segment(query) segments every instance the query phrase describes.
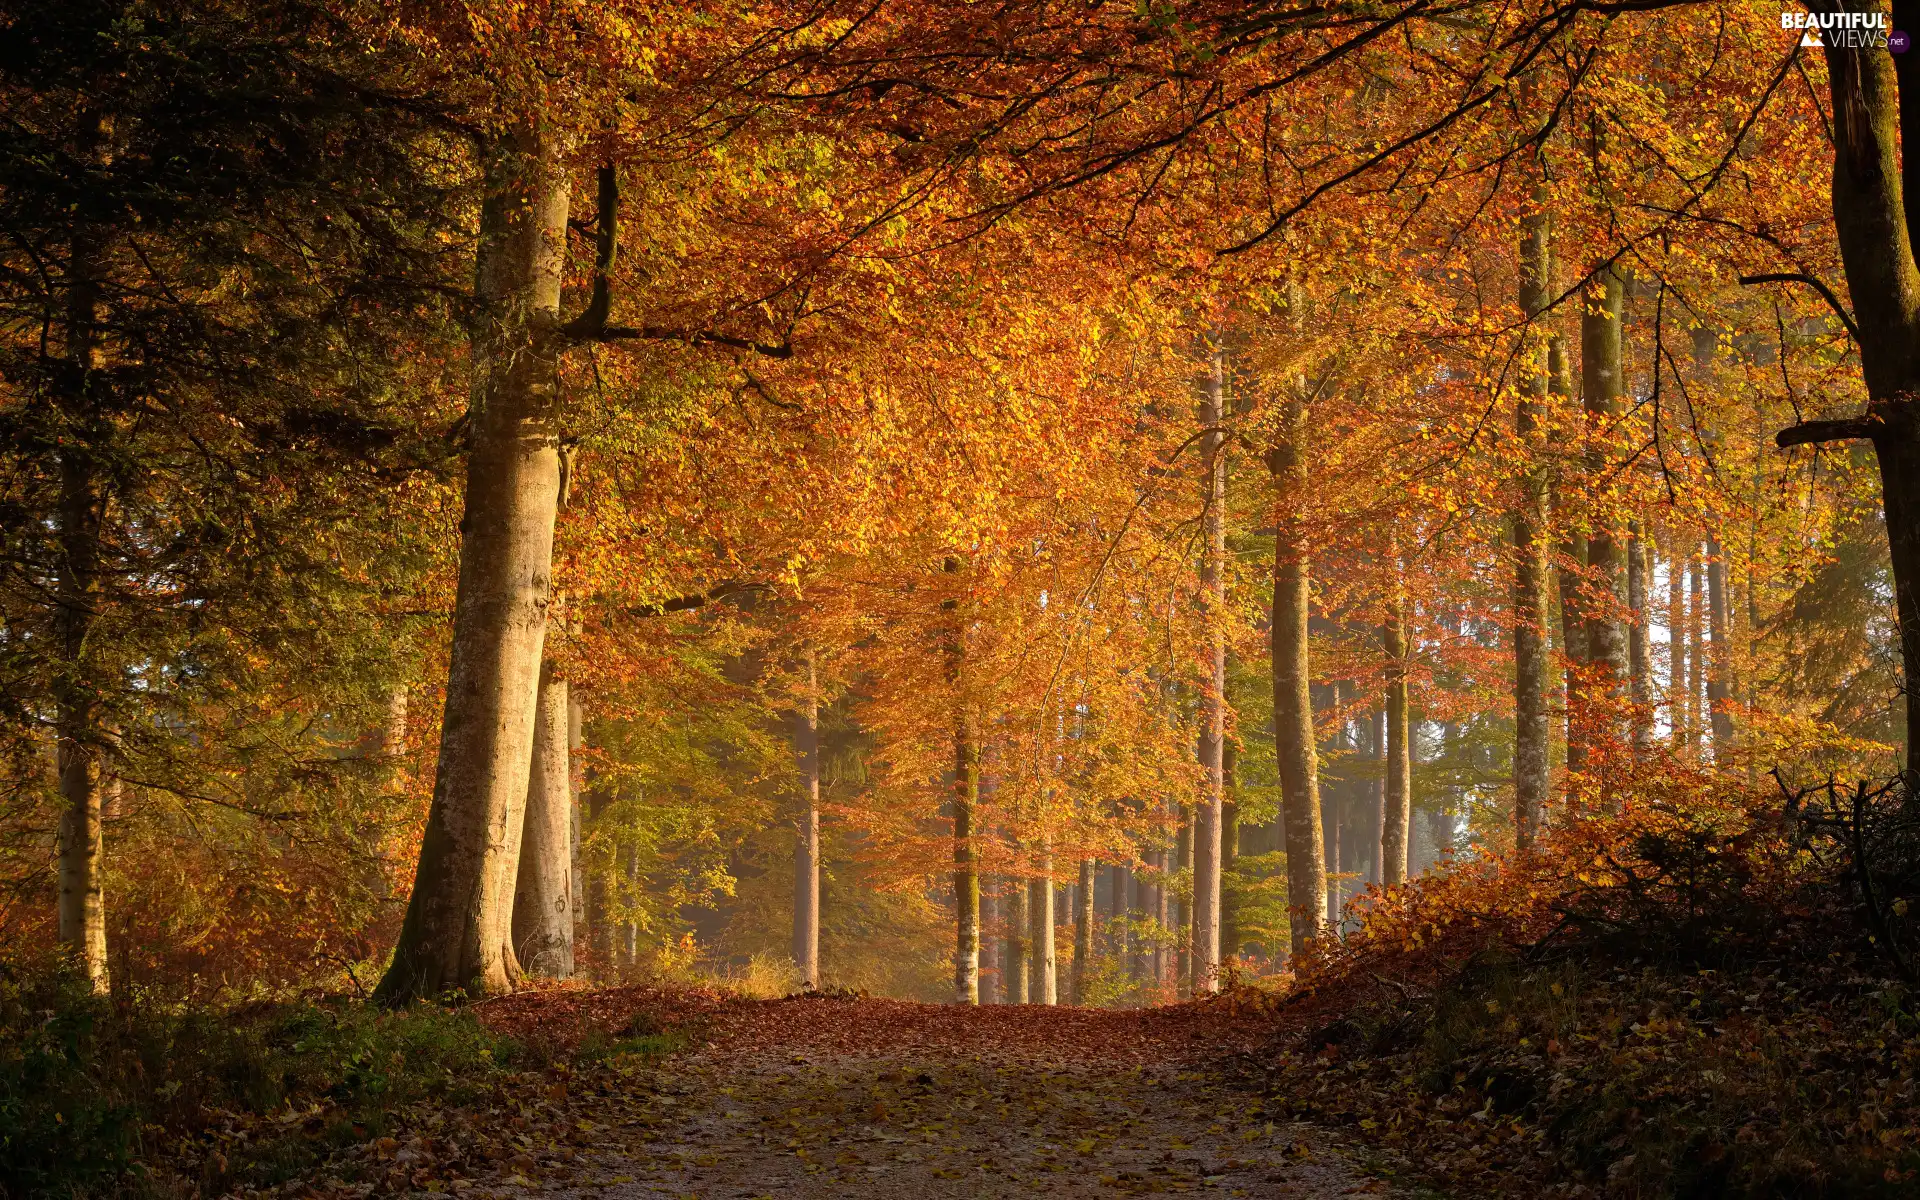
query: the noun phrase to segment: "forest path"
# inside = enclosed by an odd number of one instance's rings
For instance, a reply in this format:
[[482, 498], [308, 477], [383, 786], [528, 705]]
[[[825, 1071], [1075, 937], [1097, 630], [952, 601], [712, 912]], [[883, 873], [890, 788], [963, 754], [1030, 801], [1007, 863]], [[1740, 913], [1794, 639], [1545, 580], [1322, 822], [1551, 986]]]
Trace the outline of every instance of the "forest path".
[[561, 1171], [510, 1180], [518, 1196], [567, 1199], [900, 1197], [921, 1200], [981, 1197], [1089, 1197], [1191, 1192], [1212, 1196], [1323, 1197], [1385, 1193], [1388, 1189], [1319, 1130], [1268, 1117], [1259, 1096], [1234, 1088], [1207, 1064], [1249, 1044], [1270, 1027], [1201, 1005], [1138, 1012], [1026, 1007], [959, 1008], [869, 1000], [802, 1000], [723, 1003], [702, 1028], [707, 1040], [648, 1069], [596, 1107], [579, 1095], [568, 1106], [611, 1133]]

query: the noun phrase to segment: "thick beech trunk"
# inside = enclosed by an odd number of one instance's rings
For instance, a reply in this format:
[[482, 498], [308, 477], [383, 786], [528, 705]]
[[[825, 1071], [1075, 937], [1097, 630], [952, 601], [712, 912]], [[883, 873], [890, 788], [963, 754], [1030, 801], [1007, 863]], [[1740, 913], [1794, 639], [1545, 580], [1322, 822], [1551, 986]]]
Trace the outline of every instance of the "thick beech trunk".
[[1386, 799], [1382, 839], [1383, 881], [1387, 886], [1405, 882], [1408, 873], [1411, 838], [1411, 732], [1407, 675], [1409, 648], [1407, 644], [1404, 595], [1397, 587], [1388, 620], [1381, 632], [1386, 656]]
[[1096, 919], [1095, 886], [1097, 875], [1097, 864], [1092, 858], [1083, 858], [1080, 863], [1078, 889], [1076, 893], [1075, 936], [1071, 1002], [1075, 1005], [1084, 1005], [1087, 1001], [1094, 951], [1094, 928]]
[[794, 859], [795, 885], [791, 951], [803, 988], [811, 990], [820, 986], [819, 955], [820, 910], [820, 773], [817, 682], [812, 655], [807, 657], [804, 693], [794, 713], [794, 741], [799, 777], [799, 790]]
[[1271, 673], [1273, 685], [1275, 744], [1282, 799], [1282, 820], [1288, 867], [1289, 926], [1292, 949], [1298, 953], [1326, 924], [1326, 869], [1320, 811], [1316, 741], [1310, 689], [1310, 599], [1308, 549], [1300, 517], [1309, 483], [1302, 451], [1306, 413], [1302, 397], [1288, 399], [1279, 439], [1266, 456], [1276, 492], [1276, 535], [1271, 620]]
[[570, 698], [568, 680], [555, 677], [551, 662], [543, 665], [538, 694], [534, 751], [527, 789], [511, 927], [513, 947], [523, 971], [531, 975], [557, 979], [570, 978], [573, 972], [573, 939], [574, 907], [571, 822]]
[[475, 996], [503, 992], [509, 985], [506, 955], [512, 819], [524, 799], [533, 744], [535, 705], [546, 628], [554, 526], [560, 487], [556, 362], [561, 343], [558, 315], [568, 208], [567, 181], [550, 133], [525, 129], [488, 146], [477, 286], [481, 315], [474, 341], [474, 388], [451, 657], [435, 788], [407, 914], [391, 965], [376, 994], [391, 1005], [461, 989]]
[[1226, 718], [1226, 635], [1225, 631], [1226, 493], [1225, 437], [1221, 427], [1225, 413], [1225, 354], [1217, 348], [1210, 355], [1210, 371], [1203, 390], [1202, 423], [1210, 430], [1201, 440], [1206, 476], [1200, 589], [1207, 627], [1201, 700], [1199, 756], [1204, 779], [1195, 814], [1191, 911], [1190, 986], [1195, 995], [1217, 991], [1221, 944], [1221, 856], [1224, 785], [1223, 753]]
[[[1516, 844], [1522, 852], [1529, 849], [1550, 792], [1550, 685], [1548, 485], [1547, 471], [1534, 464], [1550, 384], [1544, 335], [1530, 329], [1531, 339], [1524, 349], [1525, 368], [1515, 414], [1515, 434], [1523, 464], [1513, 521], [1514, 566], [1513, 631], [1516, 711], [1514, 769]], [[1522, 221], [1518, 306], [1530, 323], [1539, 320], [1551, 301], [1551, 223], [1547, 212], [1535, 212]]]

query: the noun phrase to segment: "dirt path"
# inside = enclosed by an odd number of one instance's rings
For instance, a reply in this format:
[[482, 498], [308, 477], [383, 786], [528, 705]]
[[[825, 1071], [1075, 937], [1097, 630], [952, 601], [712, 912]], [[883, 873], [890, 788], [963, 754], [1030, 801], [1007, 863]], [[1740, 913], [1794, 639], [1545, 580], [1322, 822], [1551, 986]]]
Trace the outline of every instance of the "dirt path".
[[565, 1162], [523, 1160], [506, 1190], [523, 1197], [575, 1198], [900, 1197], [921, 1200], [981, 1197], [1082, 1197], [1194, 1192], [1218, 1196], [1327, 1197], [1386, 1192], [1386, 1185], [1314, 1130], [1268, 1119], [1259, 1097], [1229, 1088], [1203, 1064], [1230, 1047], [1235, 1024], [1063, 1009], [956, 1009], [880, 1002], [802, 1001], [725, 1011], [708, 1025], [709, 1041], [652, 1067], [610, 1102], [592, 1149]]

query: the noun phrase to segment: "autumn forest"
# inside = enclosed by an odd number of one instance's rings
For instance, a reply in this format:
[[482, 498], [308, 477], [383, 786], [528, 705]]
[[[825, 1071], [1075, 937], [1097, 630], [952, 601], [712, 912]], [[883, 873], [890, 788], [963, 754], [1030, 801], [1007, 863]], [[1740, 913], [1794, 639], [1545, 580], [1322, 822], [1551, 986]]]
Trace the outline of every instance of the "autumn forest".
[[1321, 2], [7, 0], [0, 25], [0, 1197], [775, 1196], [1898, 1196], [1920, 1183], [1920, 626], [1920, 215], [1907, 214], [1904, 129], [1920, 130], [1920, 4], [1825, 0], [1328, 0]]

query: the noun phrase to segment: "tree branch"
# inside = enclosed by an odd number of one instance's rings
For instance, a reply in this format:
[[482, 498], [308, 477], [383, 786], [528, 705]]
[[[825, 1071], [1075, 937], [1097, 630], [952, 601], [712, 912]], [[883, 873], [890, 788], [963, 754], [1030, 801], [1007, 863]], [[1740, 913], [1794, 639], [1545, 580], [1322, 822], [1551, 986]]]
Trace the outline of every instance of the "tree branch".
[[678, 341], [693, 345], [713, 344], [748, 350], [769, 358], [787, 359], [792, 357], [793, 350], [790, 342], [767, 344], [702, 330], [686, 331], [657, 326], [608, 326], [587, 334], [575, 334], [576, 340], [604, 342], [628, 340], [659, 340]]
[[1800, 422], [1778, 432], [1775, 437], [1776, 445], [1783, 449], [1794, 446], [1860, 438], [1873, 438], [1886, 427], [1884, 421], [1877, 416], [1869, 415], [1847, 419]]
[[650, 604], [630, 606], [624, 610], [626, 615], [643, 618], [693, 610], [710, 603], [745, 593], [772, 591], [770, 585], [756, 582], [728, 581], [705, 591], [679, 596]]
[[1776, 282], [1795, 282], [1807, 284], [1816, 290], [1842, 322], [1857, 345], [1862, 341], [1860, 331], [1853, 318], [1846, 310], [1834, 292], [1823, 282], [1812, 275], [1801, 273], [1770, 273], [1740, 276], [1738, 282], [1746, 286]]
[[595, 340], [606, 331], [611, 304], [610, 291], [610, 274], [617, 257], [618, 183], [613, 164], [605, 164], [598, 169], [598, 190], [595, 229], [596, 251], [591, 298], [588, 306], [578, 317], [562, 326], [562, 332], [576, 340]]

